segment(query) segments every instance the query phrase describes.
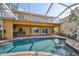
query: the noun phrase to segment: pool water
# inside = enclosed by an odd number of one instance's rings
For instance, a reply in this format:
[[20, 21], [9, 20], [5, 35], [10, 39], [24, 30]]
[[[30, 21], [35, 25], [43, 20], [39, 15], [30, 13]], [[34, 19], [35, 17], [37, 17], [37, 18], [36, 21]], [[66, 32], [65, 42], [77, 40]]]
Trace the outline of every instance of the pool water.
[[34, 38], [32, 39], [27, 39], [17, 40], [13, 40], [9, 42], [1, 43], [0, 44], [0, 54], [9, 53], [20, 52], [33, 51], [47, 52], [53, 53], [59, 55], [64, 56], [68, 56], [72, 55], [73, 56], [78, 55], [78, 53], [76, 53], [73, 49], [66, 45], [65, 40], [57, 38]]

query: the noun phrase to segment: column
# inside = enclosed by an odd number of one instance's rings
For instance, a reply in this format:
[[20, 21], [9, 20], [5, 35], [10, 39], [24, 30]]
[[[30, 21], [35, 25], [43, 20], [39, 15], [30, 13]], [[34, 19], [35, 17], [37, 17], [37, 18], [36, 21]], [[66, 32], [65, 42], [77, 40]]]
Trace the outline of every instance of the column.
[[30, 37], [32, 32], [32, 27], [30, 27]]
[[13, 37], [13, 25], [12, 21], [10, 21], [4, 20], [3, 24], [4, 28], [5, 31], [4, 36], [5, 37], [9, 39], [12, 39]]
[[60, 33], [60, 25], [58, 28], [58, 33]]

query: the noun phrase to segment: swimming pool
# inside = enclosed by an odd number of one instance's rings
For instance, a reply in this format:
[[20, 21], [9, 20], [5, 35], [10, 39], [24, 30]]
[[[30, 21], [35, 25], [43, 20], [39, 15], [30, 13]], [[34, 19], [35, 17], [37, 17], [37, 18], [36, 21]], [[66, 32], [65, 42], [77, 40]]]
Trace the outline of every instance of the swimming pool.
[[20, 52], [33, 51], [47, 52], [52, 53], [63, 56], [69, 56], [74, 55], [72, 56], [79, 55], [77, 52], [76, 52], [70, 47], [66, 44], [64, 39], [58, 38], [33, 38], [31, 39], [24, 39], [18, 40], [20, 39], [16, 40], [13, 40], [8, 42], [0, 43], [0, 54], [11, 53]]

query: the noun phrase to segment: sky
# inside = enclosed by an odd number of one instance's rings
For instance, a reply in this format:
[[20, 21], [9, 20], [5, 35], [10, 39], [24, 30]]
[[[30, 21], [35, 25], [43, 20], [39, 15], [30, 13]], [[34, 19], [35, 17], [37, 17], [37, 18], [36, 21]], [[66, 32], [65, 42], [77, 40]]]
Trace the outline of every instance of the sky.
[[[45, 14], [49, 7], [51, 3], [30, 3], [30, 13], [35, 13], [45, 15]], [[54, 3], [47, 15], [50, 16], [52, 16], [57, 17], [63, 10], [67, 8], [66, 6], [63, 6], [59, 4], [55, 3]], [[19, 5], [19, 9], [22, 10], [27, 11], [25, 12], [29, 12], [29, 3], [20, 3]], [[70, 9], [67, 10], [58, 18], [61, 19], [69, 15], [70, 13]], [[62, 3], [68, 6], [69, 6], [73, 4], [75, 3]], [[73, 9], [74, 9], [74, 8], [73, 7]]]

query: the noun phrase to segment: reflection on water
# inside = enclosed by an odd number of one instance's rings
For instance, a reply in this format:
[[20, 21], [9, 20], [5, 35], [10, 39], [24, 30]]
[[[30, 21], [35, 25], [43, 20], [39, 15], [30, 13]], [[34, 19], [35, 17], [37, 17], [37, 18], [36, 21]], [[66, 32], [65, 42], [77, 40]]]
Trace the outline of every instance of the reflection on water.
[[20, 52], [27, 51], [35, 51], [48, 52], [54, 53], [58, 55], [65, 56], [74, 55], [72, 56], [78, 55], [74, 50], [65, 44], [65, 40], [56, 38], [39, 38], [41, 39], [36, 38], [34, 39], [29, 39], [19, 40], [15, 40], [11, 42], [7, 42], [3, 43], [0, 44], [0, 52], [1, 54], [6, 53]]

